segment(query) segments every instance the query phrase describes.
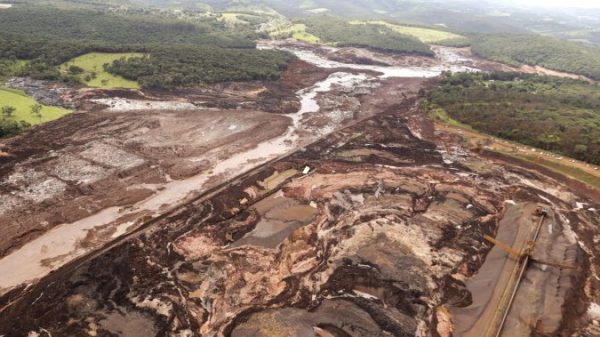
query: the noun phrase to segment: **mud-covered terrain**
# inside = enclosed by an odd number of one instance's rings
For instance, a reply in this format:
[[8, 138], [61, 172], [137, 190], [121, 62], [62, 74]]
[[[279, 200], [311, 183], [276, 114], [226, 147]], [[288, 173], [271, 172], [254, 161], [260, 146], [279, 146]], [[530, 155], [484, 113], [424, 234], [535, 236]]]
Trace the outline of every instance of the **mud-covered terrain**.
[[[289, 110], [288, 105], [297, 110], [301, 105], [294, 91], [328, 77], [328, 72], [298, 61], [290, 67], [280, 85], [236, 84], [181, 93], [160, 94], [113, 90], [107, 91], [82, 89], [77, 98], [83, 107], [77, 112], [58, 121], [37, 128], [29, 134], [9, 140], [2, 145], [2, 151], [9, 155], [0, 159], [0, 190], [3, 202], [0, 206], [0, 220], [4, 225], [4, 234], [0, 242], [0, 256], [5, 255], [45, 230], [62, 223], [75, 221], [109, 207], [131, 205], [150, 196], [168, 182], [185, 179], [207, 170], [219, 160], [255, 147], [259, 143], [284, 134], [290, 125], [290, 120], [281, 114]], [[52, 88], [45, 91], [56, 94], [57, 89]]]
[[[565, 335], [586, 324], [587, 296], [597, 296], [592, 254], [597, 254], [590, 232], [597, 227], [589, 211], [573, 208], [576, 202], [585, 202], [559, 183], [529, 171], [462, 152], [456, 143], [447, 152], [429, 141], [416, 138], [407, 126], [414, 101], [408, 101], [373, 118], [336, 133], [288, 157], [261, 168], [210, 199], [195, 202], [153, 225], [148, 231], [67, 272], [50, 276], [3, 311], [0, 325], [7, 336], [49, 331], [54, 335], [191, 336], [450, 336], [455, 323], [464, 324], [460, 312], [471, 311], [470, 320], [478, 318], [474, 305], [494, 287], [479, 287], [468, 279], [489, 262], [490, 278], [506, 261], [485, 259], [491, 247], [482, 237], [506, 231], [523, 230], [536, 219], [533, 211], [539, 203], [553, 210], [552, 225], [543, 227], [544, 242], [556, 242], [555, 247], [539, 250], [563, 262], [580, 265], [578, 271], [535, 267], [528, 271], [527, 280], [534, 284], [542, 272], [546, 288], [538, 288], [537, 299], [549, 305], [537, 306], [540, 323], [530, 326], [549, 335]], [[414, 119], [412, 123], [430, 131], [430, 126]]]
[[[399, 336], [495, 336], [496, 316], [512, 286], [511, 276], [520, 263], [483, 238], [487, 234], [519, 250], [528, 243], [537, 224], [542, 224], [532, 257], [574, 267], [562, 268], [533, 262], [527, 267], [502, 336], [596, 336], [600, 319], [600, 279], [597, 274], [598, 208], [593, 193], [559, 176], [549, 176], [488, 153], [468, 152], [458, 134], [435, 131], [432, 122], [418, 110], [418, 90], [435, 83], [427, 79], [446, 69], [474, 69], [474, 64], [458, 59], [456, 49], [441, 50], [436, 59], [406, 60], [387, 68], [383, 59], [367, 65], [349, 64], [305, 47], [288, 46], [303, 60], [292, 64], [279, 84], [236, 84], [181, 93], [86, 92], [79, 112], [9, 141], [2, 149], [13, 156], [2, 159], [2, 196], [4, 203], [2, 223], [8, 223], [0, 263], [0, 336], [316, 336], [320, 337]], [[548, 209], [546, 218], [535, 214], [538, 207]]]
[[[0, 271], [19, 270], [0, 280], [0, 294], [24, 284], [29, 284], [66, 263], [142, 226], [147, 221], [168, 211], [252, 168], [297, 149], [341, 127], [371, 116], [408, 97], [416, 96], [423, 79], [390, 79], [382, 82], [377, 71], [339, 67], [321, 68], [297, 59], [288, 68], [279, 82], [233, 83], [172, 92], [149, 92], [114, 90], [82, 89], [75, 93], [69, 88], [69, 99], [78, 101], [79, 110], [70, 116], [37, 128], [25, 135], [11, 139], [1, 145], [0, 186], [3, 202], [0, 206], [0, 217], [5, 231], [0, 243]], [[53, 84], [48, 91], [57, 92]], [[42, 84], [35, 82], [38, 91]]]

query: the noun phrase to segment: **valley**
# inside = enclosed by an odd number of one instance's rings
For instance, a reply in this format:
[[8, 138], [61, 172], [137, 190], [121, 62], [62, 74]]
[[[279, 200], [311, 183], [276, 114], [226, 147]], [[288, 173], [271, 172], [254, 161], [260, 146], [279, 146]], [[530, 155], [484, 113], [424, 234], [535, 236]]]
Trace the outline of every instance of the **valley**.
[[343, 3], [318, 0], [287, 4], [265, 1], [61, 0], [20, 0], [0, 8], [0, 105], [18, 109], [2, 109], [0, 154], [0, 337], [102, 336], [235, 337], [427, 337], [600, 336], [600, 281], [597, 258], [600, 253], [600, 173], [596, 156], [598, 91], [595, 47], [546, 36], [508, 32], [500, 28], [526, 22], [557, 28], [554, 16], [547, 15], [545, 23], [521, 17], [521, 9], [510, 9], [508, 17], [489, 15], [489, 4], [472, 4], [467, 12], [452, 4], [414, 6], [383, 1]]
[[[514, 263], [500, 251], [485, 259], [492, 246], [482, 236], [513, 231], [511, 216], [522, 221], [524, 241], [537, 204], [552, 210], [555, 221], [544, 229], [537, 248], [560, 244], [565, 253], [551, 252], [554, 260], [585, 265], [597, 252], [590, 236], [578, 236], [598, 225], [596, 199], [559, 177], [548, 177], [497, 158], [482, 156], [463, 148], [459, 135], [436, 127], [417, 107], [419, 89], [431, 87], [441, 71], [477, 71], [482, 67], [503, 67], [468, 57], [459, 49], [438, 46], [435, 58], [406, 56], [390, 57], [360, 49], [323, 47], [299, 43], [263, 41], [258, 48], [287, 50], [298, 57], [276, 82], [235, 83], [172, 93], [116, 89], [79, 89], [67, 94], [79, 103], [78, 112], [3, 144], [9, 159], [3, 163], [3, 223], [11, 223], [2, 245], [0, 264], [2, 296], [0, 326], [6, 335], [50, 332], [77, 335], [105, 332], [131, 336], [146, 334], [260, 336], [296, 335], [353, 336], [356, 329], [373, 336], [441, 335], [490, 325], [496, 319], [485, 313], [494, 308], [486, 303], [487, 291], [479, 292], [478, 271]], [[539, 300], [569, 304], [584, 313], [595, 293], [593, 272], [585, 267], [576, 271], [528, 269], [527, 275], [553, 275], [546, 286], [553, 297], [538, 292]], [[545, 324], [546, 333], [594, 329], [584, 315], [541, 307], [509, 312], [506, 337], [521, 314], [563, 322], [568, 316], [573, 325]], [[578, 291], [577, 282], [588, 284], [586, 295], [568, 296]], [[366, 64], [349, 63], [358, 55], [371, 61]], [[501, 277], [495, 289], [511, 288]], [[43, 227], [25, 225], [45, 221]]]

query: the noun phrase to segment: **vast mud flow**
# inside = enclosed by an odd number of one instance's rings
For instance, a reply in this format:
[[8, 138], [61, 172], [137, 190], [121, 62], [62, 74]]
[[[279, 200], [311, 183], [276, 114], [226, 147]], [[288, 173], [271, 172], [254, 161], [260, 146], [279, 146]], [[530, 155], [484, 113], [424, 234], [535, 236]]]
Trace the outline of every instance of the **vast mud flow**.
[[[69, 189], [95, 189], [104, 179], [142, 169], [145, 176], [152, 173], [152, 177], [141, 177], [137, 186], [115, 186], [115, 193], [131, 192], [132, 195], [126, 208], [121, 205], [94, 205], [78, 212], [90, 214], [82, 218], [70, 210], [52, 209], [53, 213], [40, 218], [35, 213], [27, 222], [43, 221], [45, 226], [58, 225], [19, 248], [19, 237], [34, 235], [40, 228], [27, 224], [21, 219], [9, 226], [9, 234], [2, 243], [6, 256], [0, 260], [0, 272], [11, 275], [0, 280], [0, 293], [42, 277], [58, 267], [136, 228], [141, 219], [156, 217], [169, 208], [183, 203], [192, 196], [297, 148], [333, 131], [342, 125], [374, 112], [360, 112], [361, 97], [372, 93], [381, 86], [379, 80], [391, 77], [429, 77], [439, 75], [442, 67], [377, 67], [332, 63], [311, 53], [300, 50], [291, 50], [302, 60], [315, 65], [333, 69], [323, 74], [324, 79], [296, 92], [299, 108], [297, 112], [284, 116], [258, 112], [220, 111], [195, 109], [193, 102], [166, 100], [152, 100], [137, 98], [92, 98], [90, 102], [103, 105], [102, 113], [107, 114], [147, 116], [148, 111], [156, 112], [149, 117], [155, 120], [133, 126], [127, 121], [104, 121], [105, 126], [96, 132], [108, 133], [117, 128], [116, 137], [95, 139], [81, 134], [71, 139], [86, 143], [71, 149], [62, 148], [49, 156], [46, 152], [38, 157], [30, 157], [28, 163], [17, 163], [3, 181], [5, 204], [0, 207], [0, 217], [7, 220], [34, 204], [46, 209], [53, 199], [69, 192]], [[168, 164], [148, 158], [155, 153], [162, 154], [174, 156]], [[329, 99], [323, 103], [328, 106], [321, 110], [320, 101], [335, 93], [344, 95], [341, 99]], [[51, 158], [51, 165], [31, 165]], [[269, 123], [269, 128], [263, 131], [263, 125]], [[96, 193], [92, 190], [90, 197], [94, 198]], [[186, 140], [192, 144], [181, 145]], [[66, 207], [76, 207], [70, 202]], [[19, 272], [8, 272], [17, 268]]]
[[582, 191], [570, 188], [566, 181], [463, 149], [459, 135], [434, 131], [432, 122], [418, 110], [418, 91], [433, 84], [430, 79], [444, 70], [476, 71], [480, 64], [455, 49], [436, 48], [436, 59], [382, 55], [359, 49], [311, 48], [304, 45], [262, 43], [263, 48], [285, 48], [299, 56], [277, 83], [235, 83], [174, 93], [114, 91], [89, 91], [72, 93], [80, 103], [80, 112], [39, 128], [4, 145], [1, 150], [10, 154], [0, 165], [2, 204], [0, 212], [8, 233], [0, 242], [0, 336], [283, 336], [484, 336], [497, 319], [496, 312], [517, 262], [483, 238], [488, 234], [517, 249], [527, 242], [538, 218], [533, 211], [540, 205], [549, 211], [532, 255], [537, 259], [578, 266], [566, 269], [531, 263], [525, 274], [502, 335], [596, 336], [600, 312], [596, 261], [600, 207]]

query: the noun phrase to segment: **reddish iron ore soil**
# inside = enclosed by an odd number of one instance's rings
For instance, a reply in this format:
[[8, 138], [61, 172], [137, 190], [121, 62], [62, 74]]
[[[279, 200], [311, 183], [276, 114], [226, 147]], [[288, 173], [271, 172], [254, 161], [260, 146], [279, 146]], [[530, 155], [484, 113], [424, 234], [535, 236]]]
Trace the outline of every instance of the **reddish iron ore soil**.
[[[578, 250], [583, 262], [598, 253], [591, 241], [598, 223], [587, 210], [573, 210], [572, 203], [586, 200], [556, 180], [498, 161], [491, 161], [460, 149], [460, 143], [434, 143], [414, 137], [407, 124], [426, 131], [432, 125], [414, 113], [414, 99], [409, 99], [381, 114], [333, 134], [285, 158], [257, 169], [208, 199], [201, 199], [153, 223], [149, 228], [90, 259], [68, 265], [25, 292], [17, 290], [3, 296], [0, 332], [10, 337], [46, 330], [57, 336], [114, 335], [219, 336], [449, 336], [454, 328], [448, 308], [469, 306], [475, 293], [468, 293], [464, 282], [481, 268], [491, 247], [483, 238], [484, 234], [495, 235], [509, 199], [517, 203], [543, 204], [567, 219], [553, 230], [571, 234], [583, 241], [570, 245]], [[576, 276], [561, 284], [576, 293], [583, 312], [568, 312], [572, 299], [565, 300], [564, 292], [546, 292], [542, 296], [565, 303], [556, 328], [547, 335], [569, 335], [593, 325], [584, 308], [599, 295], [590, 265], [583, 263]], [[311, 222], [298, 226], [299, 213], [281, 211], [276, 218], [295, 228], [288, 236], [276, 240], [278, 227], [267, 227], [274, 215], [268, 205], [283, 205], [278, 202], [260, 203], [267, 198], [285, 198], [295, 201], [289, 205], [313, 207], [317, 215]], [[270, 238], [268, 244], [234, 244], [246, 237]], [[308, 175], [301, 174], [305, 167], [311, 168]], [[584, 281], [584, 293], [578, 291]]]
[[[313, 98], [320, 108], [295, 122], [285, 115], [301, 107], [297, 92], [342, 71], [354, 74], [354, 70], [322, 70], [300, 61], [291, 64], [279, 83], [231, 83], [205, 88], [166, 92], [81, 90], [81, 111], [6, 142], [0, 149], [11, 156], [0, 158], [0, 218], [5, 234], [0, 240], [0, 269], [13, 252], [22, 252], [31, 242], [60, 228], [59, 223], [81, 219], [113, 204], [120, 219], [118, 225], [95, 228], [75, 245], [87, 252], [62, 261], [66, 264], [25, 284], [0, 289], [0, 336], [71, 336], [268, 337], [459, 336], [462, 331], [480, 332], [494, 320], [484, 313], [494, 310], [492, 293], [505, 285], [500, 280], [511, 261], [482, 237], [491, 234], [513, 245], [528, 239], [529, 226], [538, 219], [531, 212], [539, 205], [548, 209], [551, 216], [544, 222], [534, 254], [538, 258], [578, 266], [577, 270], [530, 266], [518, 294], [519, 307], [510, 313], [505, 336], [597, 336], [600, 319], [600, 281], [597, 270], [600, 238], [598, 204], [588, 190], [561, 177], [505, 158], [466, 151], [459, 135], [436, 131], [431, 121], [418, 111], [418, 91], [435, 84], [435, 79], [376, 79], [367, 73], [363, 82], [347, 87], [337, 85]], [[243, 165], [234, 175], [210, 174], [220, 164], [282, 135], [296, 122], [297, 149], [290, 154], [271, 160], [256, 159], [256, 166]], [[160, 193], [171, 183], [206, 173], [210, 178], [201, 191], [193, 191], [180, 205], [160, 204], [158, 216], [130, 207], [137, 201]], [[437, 62], [433, 60], [401, 59], [350, 48], [335, 51], [329, 57], [354, 60], [359, 57], [388, 62]], [[494, 283], [486, 287], [482, 280], [494, 273]], [[46, 265], [57, 263], [61, 256], [42, 261]], [[0, 283], [14, 276], [5, 273]], [[321, 55], [333, 52], [323, 47]]]
[[[215, 150], [221, 158], [253, 147], [258, 143], [284, 133], [289, 125], [288, 118], [271, 114], [298, 111], [299, 103], [296, 91], [327, 77], [331, 73], [298, 61], [291, 64], [280, 83], [232, 83], [201, 89], [185, 90], [169, 93], [160, 93], [119, 90], [81, 90], [79, 99], [83, 101], [81, 111], [39, 127], [27, 134], [4, 142], [1, 150], [10, 156], [0, 157], [0, 193], [3, 202], [0, 206], [0, 221], [3, 225], [3, 235], [0, 239], [0, 257], [58, 224], [74, 221], [111, 206], [127, 206], [146, 198], [153, 193], [152, 188], [173, 179], [184, 179], [204, 170], [213, 159]], [[198, 110], [187, 109], [130, 111], [126, 113], [114, 113], [90, 103], [90, 99], [117, 97], [129, 100], [172, 101], [184, 99], [208, 108]]]

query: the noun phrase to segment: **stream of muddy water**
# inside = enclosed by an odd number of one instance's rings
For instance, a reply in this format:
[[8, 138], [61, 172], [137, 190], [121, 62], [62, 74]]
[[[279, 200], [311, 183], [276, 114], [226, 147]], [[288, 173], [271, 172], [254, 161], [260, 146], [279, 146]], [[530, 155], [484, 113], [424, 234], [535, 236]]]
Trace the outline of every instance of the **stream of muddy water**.
[[[56, 227], [18, 249], [0, 260], [0, 295], [22, 284], [30, 284], [76, 258], [100, 248], [103, 245], [131, 231], [132, 218], [144, 216], [157, 216], [210, 188], [303, 146], [334, 130], [330, 128], [315, 131], [303, 125], [303, 117], [308, 114], [318, 112], [320, 108], [317, 98], [319, 94], [329, 92], [334, 88], [345, 87], [350, 88], [369, 81], [374, 84], [387, 78], [420, 78], [437, 76], [443, 71], [472, 71], [476, 70], [465, 65], [464, 60], [450, 49], [436, 50], [438, 62], [436, 66], [418, 67], [390, 67], [342, 63], [329, 60], [311, 51], [291, 48], [281, 48], [294, 54], [300, 59], [317, 66], [331, 69], [342, 68], [355, 70], [355, 73], [341, 72], [333, 73], [326, 79], [298, 92], [301, 103], [298, 113], [290, 115], [291, 125], [285, 134], [261, 143], [251, 150], [235, 154], [227, 159], [214, 164], [212, 168], [200, 174], [184, 180], [172, 181], [164, 185], [152, 196], [128, 208], [112, 207], [72, 223], [66, 223]], [[104, 239], [98, 239], [92, 244], [81, 245], [92, 230], [113, 225], [117, 234]], [[272, 44], [262, 43], [259, 48], [276, 48]], [[309, 136], [300, 137], [298, 131], [308, 131]], [[372, 76], [373, 71], [380, 75]]]

